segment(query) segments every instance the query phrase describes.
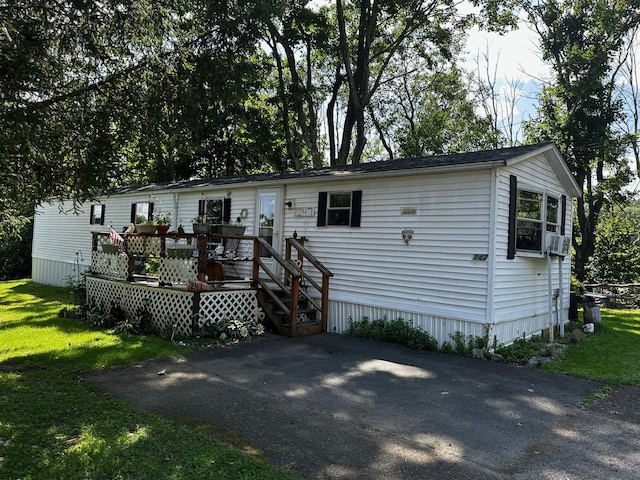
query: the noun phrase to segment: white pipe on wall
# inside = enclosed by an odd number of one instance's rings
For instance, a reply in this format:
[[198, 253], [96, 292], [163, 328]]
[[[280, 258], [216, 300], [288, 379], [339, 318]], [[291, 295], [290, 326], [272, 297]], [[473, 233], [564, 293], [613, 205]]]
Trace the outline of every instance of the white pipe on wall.
[[563, 288], [562, 267], [563, 257], [559, 255], [558, 260], [558, 266], [559, 275], [558, 300], [559, 320], [559, 332], [560, 338], [564, 338], [564, 317], [563, 294]]
[[549, 336], [550, 342], [554, 342], [554, 327], [553, 310], [552, 289], [551, 266], [551, 256], [548, 251], [546, 254], [547, 269], [548, 285], [548, 298], [549, 330]]

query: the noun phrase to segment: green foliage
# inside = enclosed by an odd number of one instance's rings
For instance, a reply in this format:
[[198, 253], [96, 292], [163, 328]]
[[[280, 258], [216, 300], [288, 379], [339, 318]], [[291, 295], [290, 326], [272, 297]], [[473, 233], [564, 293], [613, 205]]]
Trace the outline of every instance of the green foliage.
[[631, 139], [618, 126], [624, 118], [623, 105], [617, 86], [621, 71], [619, 62], [627, 45], [626, 41], [639, 24], [640, 18], [637, 14], [637, 3], [632, 0], [613, 2], [606, 0], [560, 0], [528, 6], [528, 11], [531, 22], [540, 37], [543, 58], [549, 62], [554, 72], [554, 81], [544, 88], [541, 95], [538, 118], [526, 125], [525, 130], [528, 141], [554, 141], [566, 160], [578, 184], [585, 191], [576, 208], [577, 229], [574, 240], [575, 254], [575, 274], [581, 282], [586, 278], [588, 264], [596, 245], [595, 231], [601, 211], [609, 204], [624, 199], [623, 186], [629, 182], [631, 174], [625, 153]]
[[235, 340], [263, 335], [265, 331], [262, 321], [264, 320], [264, 313], [260, 311], [256, 318], [248, 318], [240, 319], [226, 318], [218, 322], [212, 321], [204, 322], [200, 329], [200, 336], [217, 340], [224, 343], [228, 340]]
[[454, 345], [453, 349], [454, 353], [461, 355], [470, 356], [472, 347], [470, 342], [468, 345], [464, 334], [458, 330], [453, 334], [449, 334], [450, 339], [452, 340]]
[[530, 339], [516, 339], [511, 345], [505, 346], [500, 346], [496, 349], [496, 353], [502, 356], [504, 362], [509, 363], [524, 365], [532, 358], [536, 356], [541, 349], [547, 344], [548, 340], [546, 340], [540, 336], [534, 336]]
[[[378, 117], [386, 110], [392, 110], [387, 127], [394, 132], [394, 140], [399, 146], [399, 155], [405, 157], [439, 154], [493, 148], [501, 143], [500, 135], [492, 127], [490, 119], [481, 117], [476, 111], [479, 106], [473, 99], [469, 98], [469, 88], [461, 71], [453, 65], [432, 74], [428, 70], [424, 73], [417, 72], [410, 77], [400, 77], [384, 87], [389, 89], [388, 96], [383, 96], [385, 100], [396, 97], [399, 102], [415, 105], [413, 109], [398, 109], [396, 104], [385, 105], [384, 101], [376, 106]], [[431, 86], [427, 89], [423, 88], [426, 84]]]
[[599, 219], [597, 231], [597, 241], [589, 267], [587, 279], [590, 283], [634, 283], [640, 281], [640, 224], [627, 214], [626, 209], [614, 204], [608, 211], [603, 213]]
[[419, 328], [414, 327], [411, 322], [400, 318], [390, 321], [382, 319], [371, 321], [364, 317], [361, 321], [355, 321], [349, 318], [349, 326], [346, 332], [351, 335], [403, 345], [419, 350], [438, 351], [438, 346], [437, 341], [430, 335]]
[[33, 227], [33, 217], [28, 217], [18, 214], [14, 215], [2, 210], [2, 206], [5, 200], [0, 199], [0, 280], [25, 278], [31, 276], [31, 246]]
[[148, 274], [154, 274], [158, 272], [160, 265], [160, 259], [157, 257], [153, 256], [149, 256], [146, 260], [145, 265], [145, 269]]

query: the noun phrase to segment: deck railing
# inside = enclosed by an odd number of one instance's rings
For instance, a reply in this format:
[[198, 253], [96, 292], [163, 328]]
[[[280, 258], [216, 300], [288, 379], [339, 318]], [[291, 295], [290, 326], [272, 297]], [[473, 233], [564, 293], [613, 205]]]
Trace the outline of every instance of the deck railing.
[[[241, 261], [252, 262], [250, 283], [270, 297], [287, 316], [292, 336], [296, 336], [296, 326], [300, 300], [303, 299], [319, 313], [323, 331], [327, 330], [328, 312], [329, 280], [333, 275], [304, 245], [303, 241], [292, 238], [286, 240], [286, 253], [283, 257], [262, 237], [242, 235], [172, 233], [162, 234], [132, 234], [123, 236], [123, 245], [119, 247], [119, 253], [100, 255], [100, 249], [107, 250], [103, 245], [111, 245], [108, 233], [92, 232], [92, 270], [96, 272], [98, 260], [108, 257], [108, 260], [118, 259], [117, 265], [126, 261], [126, 268], [118, 270], [120, 275], [109, 274], [131, 281], [137, 276], [140, 259], [150, 256], [159, 257], [165, 264], [171, 261], [182, 264], [188, 273], [203, 281], [210, 260], [216, 262], [216, 257], [211, 258], [211, 244], [224, 245], [225, 250], [219, 260], [224, 262], [233, 261]], [[208, 284], [229, 283], [228, 278], [221, 282], [208, 278]], [[175, 255], [175, 249], [189, 251], [186, 256]], [[284, 301], [278, 290], [283, 293], [289, 301]], [[188, 283], [189, 278], [183, 278], [181, 283]], [[169, 259], [171, 251], [176, 260]], [[283, 274], [277, 275], [274, 270], [280, 270]], [[185, 277], [184, 269], [182, 273], [175, 275]], [[227, 251], [235, 247], [235, 251]], [[272, 266], [279, 265], [279, 269]], [[197, 255], [192, 254], [197, 250]]]
[[[286, 247], [285, 258], [289, 261], [295, 263], [299, 268], [301, 276], [301, 280], [306, 285], [310, 285], [314, 290], [320, 294], [320, 305], [315, 301], [313, 297], [309, 295], [308, 287], [300, 290], [300, 294], [309, 301], [320, 314], [323, 328], [323, 331], [327, 332], [328, 316], [329, 280], [333, 275], [304, 245], [304, 241], [293, 238], [286, 239]], [[320, 284], [314, 279], [318, 277], [322, 278]], [[314, 268], [304, 268], [310, 266]], [[310, 275], [311, 271], [315, 275]]]

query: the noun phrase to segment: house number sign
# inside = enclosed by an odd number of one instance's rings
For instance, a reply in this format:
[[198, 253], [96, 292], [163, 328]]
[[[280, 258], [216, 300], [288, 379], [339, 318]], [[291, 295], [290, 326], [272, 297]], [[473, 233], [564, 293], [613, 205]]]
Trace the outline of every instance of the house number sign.
[[296, 211], [296, 216], [299, 217], [312, 217], [316, 215], [315, 211], [315, 207], [304, 207], [302, 208], [297, 208]]
[[417, 215], [417, 208], [415, 207], [402, 207], [401, 210], [401, 215], [404, 216], [413, 216]]

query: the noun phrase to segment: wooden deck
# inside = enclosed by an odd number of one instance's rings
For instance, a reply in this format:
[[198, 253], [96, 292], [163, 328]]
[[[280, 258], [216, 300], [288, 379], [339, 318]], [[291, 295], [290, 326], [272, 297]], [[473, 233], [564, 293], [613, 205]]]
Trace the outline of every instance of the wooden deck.
[[[257, 315], [260, 309], [265, 313], [268, 323], [282, 335], [295, 336], [326, 332], [330, 273], [297, 239], [287, 239], [286, 255], [282, 256], [260, 237], [231, 235], [187, 234], [170, 233], [161, 235], [137, 234], [126, 236], [122, 245], [114, 247], [110, 242], [108, 234], [94, 232], [91, 272], [87, 277], [87, 301], [105, 310], [116, 304], [132, 317], [143, 311], [151, 314], [155, 326], [159, 331], [169, 326], [183, 335], [193, 335], [205, 322], [217, 322], [225, 318], [248, 318]], [[211, 246], [224, 241], [233, 241], [235, 245], [244, 244], [241, 254], [219, 258]], [[282, 275], [277, 277], [260, 256], [254, 256], [252, 252], [266, 252], [281, 266]], [[228, 271], [237, 272], [236, 264], [246, 264], [247, 278], [236, 278]], [[154, 275], [147, 274], [145, 267], [152, 258], [158, 269]], [[190, 291], [195, 281], [205, 282], [206, 288], [201, 291]], [[221, 267], [213, 270], [212, 265]]]

